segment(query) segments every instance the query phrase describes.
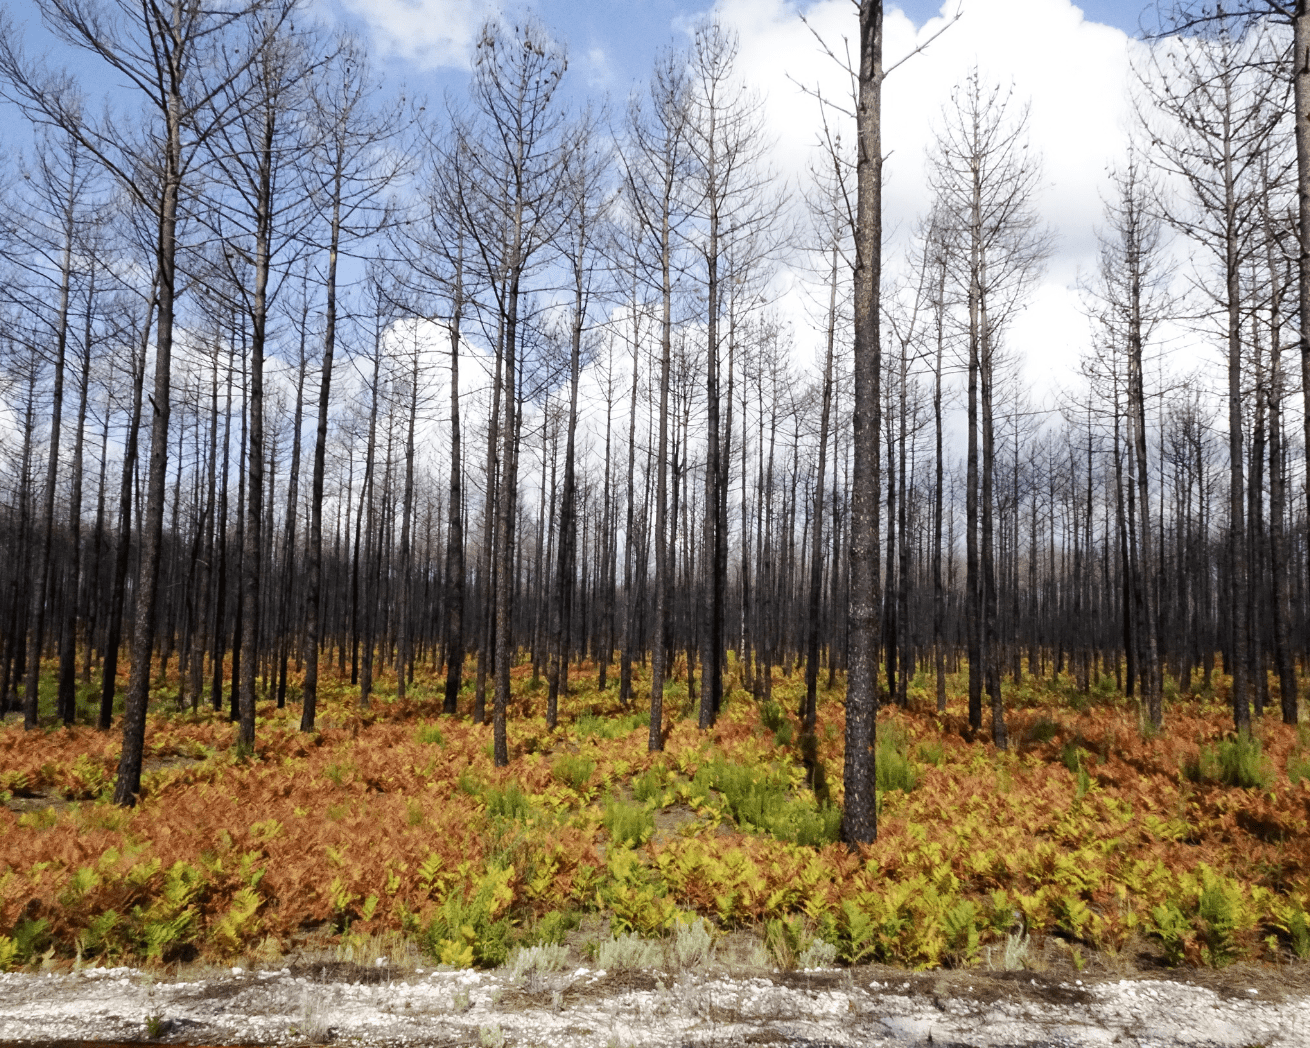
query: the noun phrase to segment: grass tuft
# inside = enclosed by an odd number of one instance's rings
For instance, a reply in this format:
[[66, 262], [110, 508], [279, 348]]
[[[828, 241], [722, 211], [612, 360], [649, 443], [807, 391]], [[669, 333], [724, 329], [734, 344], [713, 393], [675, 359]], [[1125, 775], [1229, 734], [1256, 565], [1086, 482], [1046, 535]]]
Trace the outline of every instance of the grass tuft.
[[1184, 762], [1183, 775], [1187, 780], [1199, 783], [1215, 784], [1246, 789], [1266, 789], [1273, 780], [1273, 766], [1263, 754], [1260, 740], [1244, 732], [1233, 737], [1221, 739], [1215, 744], [1202, 745], [1196, 757]]

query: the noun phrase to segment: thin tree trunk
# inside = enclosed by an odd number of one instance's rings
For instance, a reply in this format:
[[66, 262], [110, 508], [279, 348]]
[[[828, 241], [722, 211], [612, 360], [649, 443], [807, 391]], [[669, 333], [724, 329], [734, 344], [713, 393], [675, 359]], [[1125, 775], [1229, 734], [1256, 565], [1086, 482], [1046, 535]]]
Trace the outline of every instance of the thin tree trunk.
[[463, 259], [461, 254], [457, 262], [450, 332], [451, 375], [451, 465], [449, 489], [448, 528], [446, 552], [446, 645], [447, 671], [443, 707], [443, 712], [450, 716], [457, 713], [465, 652], [464, 629], [465, 576], [463, 529], [462, 469], [459, 390], [459, 354], [463, 305]]
[[132, 482], [138, 454], [138, 438], [143, 407], [143, 391], [146, 353], [157, 296], [157, 286], [152, 286], [144, 317], [138, 358], [132, 361], [133, 388], [131, 413], [126, 434], [119, 499], [118, 529], [102, 671], [102, 686], [98, 725], [101, 730], [107, 731], [111, 728], [117, 677], [117, 666], [121, 645], [122, 626], [132, 537]]

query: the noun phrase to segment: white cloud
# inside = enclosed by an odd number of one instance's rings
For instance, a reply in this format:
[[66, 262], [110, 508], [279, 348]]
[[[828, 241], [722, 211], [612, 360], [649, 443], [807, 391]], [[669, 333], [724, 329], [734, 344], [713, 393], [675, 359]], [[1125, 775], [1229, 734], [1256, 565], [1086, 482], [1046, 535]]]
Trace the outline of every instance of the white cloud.
[[602, 46], [593, 46], [584, 51], [582, 67], [587, 83], [591, 88], [603, 90], [609, 87], [614, 81], [614, 70], [608, 51]]
[[390, 55], [398, 56], [423, 69], [443, 67], [468, 68], [477, 31], [483, 20], [497, 9], [489, 0], [341, 0], [344, 7], [363, 19], [370, 27], [381, 58]]
[[[1080, 272], [1090, 275], [1096, 264], [1095, 228], [1100, 221], [1108, 165], [1123, 155], [1130, 125], [1131, 41], [1121, 30], [1087, 21], [1068, 0], [963, 0], [963, 16], [926, 48], [888, 75], [882, 100], [885, 182], [883, 209], [888, 246], [884, 264], [894, 265], [905, 256], [904, 245], [931, 204], [924, 160], [953, 89], [976, 63], [985, 83], [1013, 84], [1017, 103], [1030, 102], [1029, 139], [1043, 160], [1044, 190], [1036, 205], [1056, 235], [1055, 251], [1028, 314], [1014, 323], [1008, 341], [1053, 384], [1076, 370], [1078, 356], [1088, 343], [1088, 328], [1072, 291]], [[777, 140], [775, 163], [798, 185], [818, 138], [817, 103], [792, 82], [821, 87], [825, 96], [846, 103], [850, 96], [849, 79], [821, 49], [798, 15], [798, 6], [785, 0], [722, 0], [716, 10], [741, 35], [740, 74], [765, 92], [768, 127]], [[839, 54], [856, 53], [858, 28], [851, 0], [820, 0], [803, 8], [810, 26]], [[943, 15], [918, 28], [898, 9], [889, 6], [884, 24], [884, 58], [888, 67], [937, 33], [956, 8], [955, 0], [946, 0]]]

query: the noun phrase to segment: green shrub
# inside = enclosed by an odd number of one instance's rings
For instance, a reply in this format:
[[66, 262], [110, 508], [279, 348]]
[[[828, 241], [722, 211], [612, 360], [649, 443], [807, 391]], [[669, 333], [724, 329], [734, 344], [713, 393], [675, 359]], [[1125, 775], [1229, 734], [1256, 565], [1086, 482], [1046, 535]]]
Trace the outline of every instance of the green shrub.
[[767, 953], [783, 971], [797, 968], [822, 968], [832, 966], [838, 954], [838, 949], [820, 937], [812, 933], [803, 916], [798, 915], [787, 919], [770, 919], [765, 922], [764, 946]]
[[490, 785], [484, 789], [482, 796], [489, 817], [515, 821], [525, 820], [531, 812], [531, 806], [527, 797], [517, 783], [512, 782], [501, 789]]
[[1296, 956], [1303, 960], [1310, 959], [1310, 922], [1304, 909], [1297, 905], [1292, 911], [1287, 922], [1286, 928], [1291, 947]]
[[783, 773], [767, 767], [744, 766], [718, 759], [699, 768], [692, 785], [716, 789], [722, 794], [734, 819], [744, 830], [770, 833], [775, 837], [805, 846], [819, 846], [835, 841], [840, 828], [840, 810], [828, 804], [819, 805], [807, 797], [789, 798], [789, 785]]
[[451, 891], [423, 933], [421, 943], [426, 952], [443, 964], [463, 968], [476, 964], [487, 967], [500, 966], [506, 961], [509, 951], [512, 924], [505, 914], [513, 900], [513, 891], [508, 885], [514, 874], [512, 868], [492, 868], [470, 892]]
[[12, 938], [0, 935], [0, 971], [21, 967], [31, 962], [41, 949], [49, 940], [49, 923], [43, 918], [19, 920], [13, 929]]
[[440, 746], [444, 746], [444, 737], [439, 727], [434, 724], [426, 724], [421, 726], [417, 729], [416, 736], [416, 741], [421, 744], [434, 744]]
[[1212, 881], [1204, 887], [1198, 901], [1198, 922], [1203, 942], [1202, 955], [1213, 967], [1224, 967], [1238, 958], [1241, 950], [1235, 936], [1240, 926], [1239, 904], [1231, 898], [1224, 885]]
[[638, 802], [645, 803], [653, 801], [657, 802], [662, 801], [665, 792], [666, 780], [666, 772], [660, 767], [656, 766], [651, 768], [639, 775], [634, 776], [631, 782], [633, 796]]
[[1260, 740], [1242, 731], [1236, 737], [1221, 739], [1217, 744], [1201, 746], [1196, 758], [1186, 762], [1183, 769], [1184, 777], [1195, 782], [1219, 784], [1247, 789], [1267, 787], [1273, 780], [1273, 770], [1270, 761], [1263, 755]]
[[936, 767], [941, 767], [945, 761], [945, 749], [943, 743], [939, 740], [932, 740], [918, 744], [916, 755], [921, 762]]
[[576, 913], [557, 910], [551, 910], [537, 920], [534, 926], [523, 938], [523, 945], [562, 945], [568, 933], [578, 926], [580, 918]]
[[714, 939], [712, 926], [703, 917], [698, 917], [689, 923], [679, 923], [675, 925], [673, 939], [669, 951], [676, 965], [683, 969], [696, 969], [704, 966], [712, 959]]
[[908, 755], [908, 740], [903, 731], [893, 724], [889, 724], [878, 730], [876, 752], [876, 770], [877, 790], [884, 792], [897, 789], [910, 793], [918, 784], [918, 769]]
[[1042, 717], [1027, 729], [1025, 736], [1027, 741], [1043, 744], [1049, 742], [1057, 736], [1061, 730], [1061, 725], [1047, 717]]
[[1292, 754], [1288, 756], [1286, 764], [1286, 773], [1291, 784], [1295, 785], [1303, 780], [1310, 780], [1310, 757]]
[[470, 796], [476, 797], [481, 794], [483, 787], [481, 780], [470, 770], [464, 770], [459, 776], [457, 780], [457, 788], [463, 793]]
[[1217, 873], [1202, 862], [1194, 875], [1183, 874], [1179, 895], [1165, 900], [1150, 910], [1150, 928], [1164, 946], [1167, 963], [1173, 966], [1198, 959], [1216, 968], [1226, 966], [1244, 955], [1248, 938], [1260, 919], [1259, 907], [1253, 905], [1247, 889], [1240, 883]]
[[760, 718], [762, 723], [768, 730], [776, 733], [787, 721], [787, 715], [782, 706], [771, 698], [760, 706]]
[[1079, 802], [1086, 796], [1092, 785], [1092, 781], [1089, 774], [1085, 768], [1080, 764], [1076, 773], [1076, 798]]
[[1174, 902], [1168, 900], [1153, 907], [1150, 912], [1151, 930], [1160, 941], [1164, 949], [1166, 963], [1173, 968], [1182, 964], [1186, 957], [1186, 948], [1193, 935], [1191, 923]]
[[1076, 741], [1067, 741], [1062, 745], [1060, 757], [1061, 761], [1070, 772], [1076, 773], [1083, 769], [1083, 749]]
[[568, 948], [560, 944], [542, 944], [533, 946], [516, 948], [507, 959], [507, 966], [510, 970], [511, 979], [517, 982], [532, 974], [561, 971], [567, 964]]
[[644, 712], [636, 712], [615, 717], [606, 717], [590, 713], [584, 713], [578, 719], [575, 726], [578, 737], [584, 738], [593, 736], [604, 739], [616, 739], [625, 736], [638, 728], [649, 725], [649, 714]]
[[654, 834], [654, 818], [643, 806], [612, 799], [605, 806], [602, 822], [614, 843], [633, 847], [645, 843]]
[[595, 762], [579, 756], [565, 755], [555, 761], [552, 767], [552, 773], [556, 779], [576, 790], [581, 791], [588, 785], [596, 766]]
[[626, 933], [614, 937], [599, 944], [596, 960], [598, 967], [608, 972], [626, 970], [652, 968], [661, 964], [663, 950], [658, 942], [644, 939], [633, 933]]

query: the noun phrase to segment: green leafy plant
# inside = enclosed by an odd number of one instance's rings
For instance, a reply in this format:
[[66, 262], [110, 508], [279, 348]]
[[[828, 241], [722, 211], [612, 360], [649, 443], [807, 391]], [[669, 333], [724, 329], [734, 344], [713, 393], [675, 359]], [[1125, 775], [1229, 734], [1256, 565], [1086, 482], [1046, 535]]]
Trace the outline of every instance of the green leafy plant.
[[585, 713], [578, 718], [575, 727], [579, 738], [595, 737], [610, 740], [620, 738], [649, 723], [648, 715], [640, 711], [616, 717], [608, 717], [598, 716], [592, 713]]
[[515, 874], [512, 868], [493, 868], [469, 891], [452, 891], [422, 934], [423, 949], [441, 963], [462, 968], [478, 965], [492, 967], [502, 965], [508, 956], [512, 927], [508, 912], [516, 896], [511, 884]]
[[877, 734], [876, 759], [877, 790], [881, 791], [898, 790], [908, 793], [915, 789], [919, 781], [918, 769], [908, 755], [908, 740], [903, 731], [892, 722], [880, 727]]
[[916, 749], [916, 757], [925, 764], [940, 768], [945, 762], [945, 749], [943, 743], [939, 740], [929, 740], [918, 745]]
[[765, 949], [782, 971], [789, 971], [796, 967], [798, 959], [811, 945], [811, 937], [805, 933], [804, 919], [798, 916], [789, 919], [777, 918], [765, 921], [764, 940]]
[[581, 791], [588, 785], [596, 768], [596, 762], [579, 756], [565, 755], [556, 760], [552, 767], [552, 773], [556, 779], [575, 790]]
[[525, 933], [521, 944], [525, 946], [542, 945], [562, 945], [568, 933], [578, 926], [580, 919], [578, 912], [568, 911], [552, 910], [539, 918], [529, 931]]
[[1076, 774], [1076, 800], [1082, 801], [1092, 787], [1092, 781], [1090, 776], [1086, 769], [1080, 764], [1077, 769]]
[[1202, 957], [1213, 967], [1223, 967], [1236, 960], [1240, 952], [1237, 934], [1241, 927], [1240, 900], [1234, 898], [1226, 886], [1215, 879], [1205, 885], [1198, 900], [1198, 921], [1203, 942]]
[[760, 706], [760, 721], [769, 731], [776, 732], [787, 722], [787, 715], [782, 706], [774, 700], [769, 699]]
[[50, 923], [44, 918], [25, 918], [19, 920], [14, 927], [11, 940], [12, 946], [6, 949], [0, 945], [0, 950], [9, 955], [8, 963], [0, 967], [11, 968], [28, 964], [38, 952], [44, 948], [50, 939]]
[[795, 737], [795, 727], [782, 705], [771, 699], [761, 705], [760, 712], [761, 724], [774, 734], [774, 741], [777, 746], [782, 747], [790, 745]]
[[612, 799], [606, 803], [602, 821], [613, 842], [631, 847], [642, 844], [649, 840], [654, 831], [654, 818], [643, 806]]
[[1069, 771], [1076, 774], [1083, 766], [1083, 749], [1077, 741], [1066, 741], [1061, 748], [1060, 760]]
[[516, 782], [512, 782], [501, 788], [489, 786], [484, 789], [482, 796], [489, 817], [509, 821], [525, 821], [531, 813], [531, 805], [527, 796]]
[[721, 760], [717, 760], [699, 768], [693, 783], [718, 790], [723, 796], [733, 817], [743, 829], [768, 833], [778, 838], [806, 846], [819, 846], [836, 840], [840, 825], [840, 810], [830, 805], [818, 804], [806, 797], [790, 797], [788, 779], [780, 769], [756, 766], [752, 767]]
[[666, 789], [667, 777], [665, 771], [657, 766], [648, 769], [644, 772], [632, 778], [631, 787], [634, 798], [639, 802], [644, 803], [662, 800]]
[[444, 736], [439, 726], [432, 724], [420, 725], [415, 735], [417, 743], [424, 744], [432, 744], [440, 746], [444, 746], [445, 742]]
[[1291, 910], [1287, 918], [1285, 926], [1291, 948], [1297, 957], [1302, 960], [1310, 959], [1310, 922], [1305, 911], [1300, 905], [1296, 905]]
[[1234, 737], [1222, 739], [1215, 744], [1201, 746], [1196, 757], [1185, 762], [1183, 770], [1184, 777], [1193, 782], [1219, 784], [1247, 789], [1266, 789], [1274, 777], [1271, 762], [1263, 755], [1260, 740], [1242, 731]]

